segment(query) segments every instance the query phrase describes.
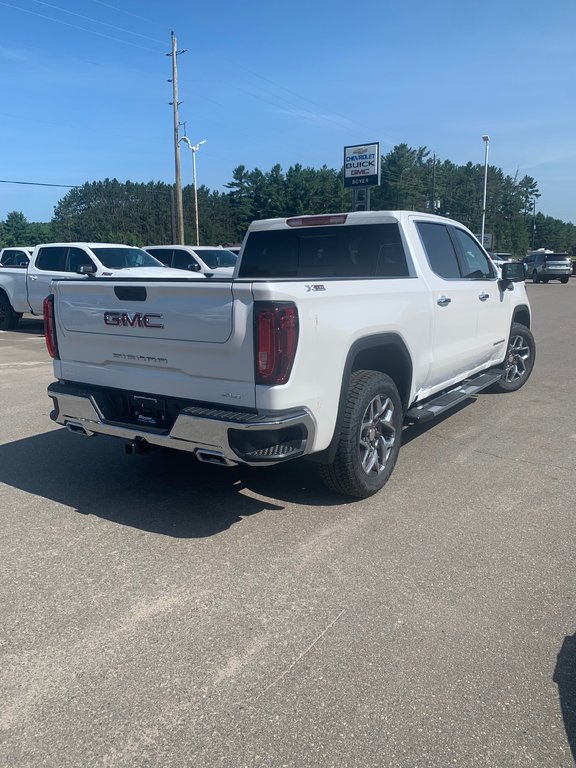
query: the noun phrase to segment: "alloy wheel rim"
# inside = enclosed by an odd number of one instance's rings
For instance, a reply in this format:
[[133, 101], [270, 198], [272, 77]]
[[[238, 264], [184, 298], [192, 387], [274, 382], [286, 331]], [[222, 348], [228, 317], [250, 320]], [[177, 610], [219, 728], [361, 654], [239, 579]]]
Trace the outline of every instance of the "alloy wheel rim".
[[394, 406], [391, 398], [378, 395], [370, 401], [363, 415], [360, 431], [359, 442], [361, 464], [365, 473], [370, 476], [379, 475], [385, 470], [396, 439], [396, 429], [393, 423], [394, 413]]
[[505, 372], [504, 377], [506, 381], [511, 383], [517, 381], [526, 375], [528, 362], [530, 357], [530, 349], [524, 337], [520, 335], [516, 335], [510, 341], [507, 354]]

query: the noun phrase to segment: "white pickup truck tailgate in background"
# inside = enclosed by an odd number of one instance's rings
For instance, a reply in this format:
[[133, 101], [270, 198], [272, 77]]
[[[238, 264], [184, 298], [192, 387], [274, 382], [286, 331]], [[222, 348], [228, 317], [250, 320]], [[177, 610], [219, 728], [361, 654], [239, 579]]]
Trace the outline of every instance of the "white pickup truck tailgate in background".
[[255, 397], [250, 285], [235, 289], [237, 296], [234, 302], [231, 282], [184, 281], [140, 282], [121, 282], [112, 279], [104, 281], [60, 282], [55, 286], [58, 342], [61, 360], [59, 378], [91, 384], [236, 406], [254, 407]]

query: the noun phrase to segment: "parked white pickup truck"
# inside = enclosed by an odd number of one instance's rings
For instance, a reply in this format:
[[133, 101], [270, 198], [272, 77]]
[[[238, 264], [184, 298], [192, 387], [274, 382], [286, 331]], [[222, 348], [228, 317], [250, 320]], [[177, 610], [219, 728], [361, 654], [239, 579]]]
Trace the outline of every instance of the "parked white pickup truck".
[[55, 406], [50, 418], [81, 435], [108, 435], [126, 439], [129, 453], [140, 453], [160, 445], [191, 452], [201, 461], [219, 464], [272, 464], [300, 457], [315, 458], [327, 485], [339, 493], [364, 498], [378, 491], [389, 478], [398, 456], [403, 423], [428, 420], [489, 386], [506, 393], [519, 389], [529, 377], [536, 357], [522, 263], [503, 264], [500, 273], [471, 233], [456, 221], [416, 212], [350, 212], [252, 222], [242, 249], [235, 278], [194, 281], [167, 279], [56, 281], [45, 303], [46, 339], [57, 379], [47, 390]]
[[5, 264], [0, 262], [0, 330], [9, 330], [15, 328], [23, 312], [42, 315], [43, 299], [48, 295], [50, 282], [56, 278], [67, 278], [76, 273], [99, 276], [146, 276], [154, 273], [160, 268], [166, 277], [169, 273], [182, 278], [182, 273], [176, 270], [167, 271], [163, 264], [142, 249], [116, 244], [92, 243], [52, 243], [35, 246], [27, 263], [23, 255], [19, 263], [15, 265], [13, 257]]

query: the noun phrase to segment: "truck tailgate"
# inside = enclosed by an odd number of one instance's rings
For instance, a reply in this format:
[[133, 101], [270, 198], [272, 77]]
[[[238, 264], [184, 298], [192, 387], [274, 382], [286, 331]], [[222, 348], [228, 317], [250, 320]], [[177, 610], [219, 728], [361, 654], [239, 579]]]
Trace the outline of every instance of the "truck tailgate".
[[236, 407], [255, 407], [255, 394], [252, 328], [252, 296], [250, 283], [233, 286], [231, 281], [214, 281], [190, 279], [174, 280], [97, 280], [59, 281], [53, 285], [60, 363], [56, 362], [55, 371], [59, 379], [213, 403], [225, 404]]

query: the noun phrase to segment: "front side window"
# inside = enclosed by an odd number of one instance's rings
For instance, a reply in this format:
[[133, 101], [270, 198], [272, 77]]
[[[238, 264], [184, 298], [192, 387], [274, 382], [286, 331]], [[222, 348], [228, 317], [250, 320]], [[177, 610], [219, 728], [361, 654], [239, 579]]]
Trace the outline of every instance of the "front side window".
[[435, 274], [446, 279], [460, 279], [461, 275], [456, 252], [446, 225], [429, 222], [417, 222], [416, 226], [423, 244], [430, 267]]
[[238, 256], [225, 249], [212, 249], [210, 250], [200, 250], [197, 254], [206, 264], [211, 269], [216, 269], [220, 267], [234, 267]]
[[17, 249], [5, 250], [2, 256], [1, 263], [2, 266], [23, 267], [27, 266], [29, 262], [29, 258], [27, 253]]
[[174, 249], [174, 253], [172, 266], [178, 269], [186, 270], [190, 268], [199, 270], [200, 266], [194, 257], [187, 251], [183, 249]]
[[93, 262], [88, 255], [83, 249], [75, 247], [70, 247], [68, 255], [67, 271], [76, 273], [81, 266], [94, 266]]
[[460, 249], [462, 260], [462, 270], [464, 279], [491, 279], [495, 277], [494, 271], [487, 256], [473, 238], [465, 231], [454, 227], [452, 230]]
[[118, 269], [138, 267], [163, 267], [164, 265], [158, 260], [142, 249], [130, 247], [106, 248], [100, 248], [96, 247], [91, 249], [95, 255], [106, 268], [113, 269]]

